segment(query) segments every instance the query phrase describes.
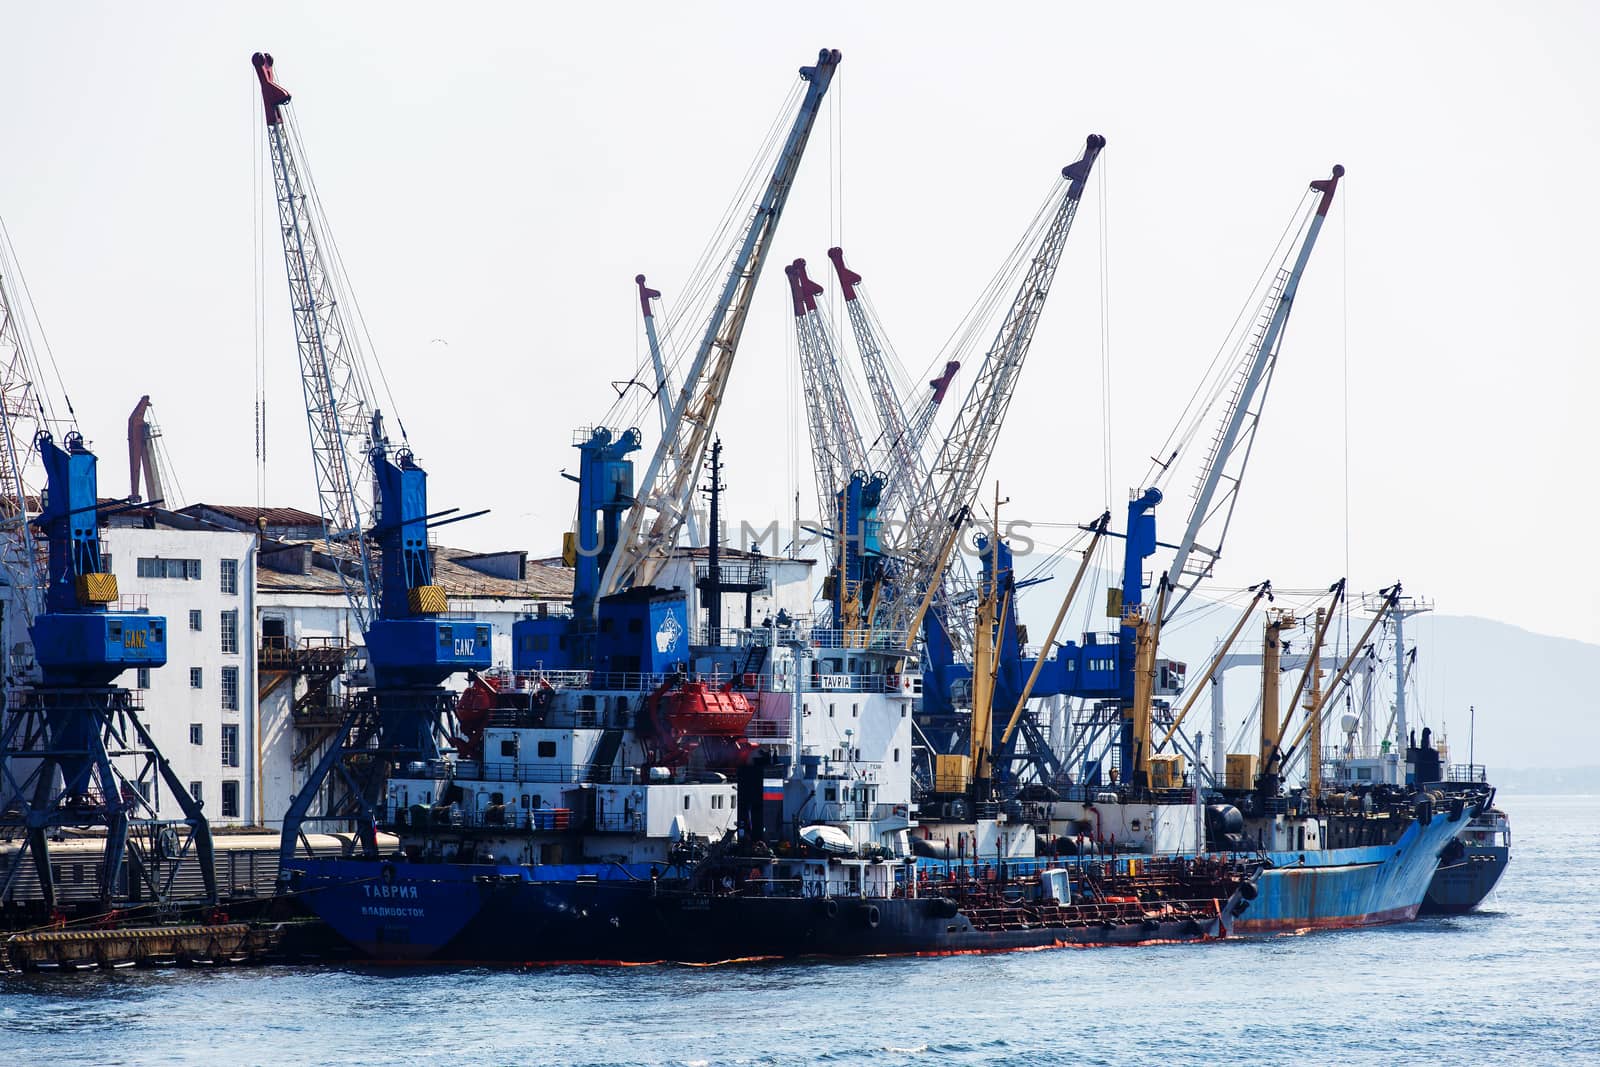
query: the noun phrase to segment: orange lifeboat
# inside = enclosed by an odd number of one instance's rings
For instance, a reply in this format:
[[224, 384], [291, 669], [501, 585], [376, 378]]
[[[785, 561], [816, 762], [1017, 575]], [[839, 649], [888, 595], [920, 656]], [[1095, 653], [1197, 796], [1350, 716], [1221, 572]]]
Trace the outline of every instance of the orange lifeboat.
[[744, 694], [733, 691], [731, 683], [717, 688], [703, 681], [682, 681], [674, 679], [664, 683], [653, 692], [646, 702], [650, 728], [646, 737], [651, 762], [656, 765], [679, 767], [686, 765], [693, 756], [701, 766], [741, 766], [759, 746], [746, 738], [746, 731], [755, 711]]

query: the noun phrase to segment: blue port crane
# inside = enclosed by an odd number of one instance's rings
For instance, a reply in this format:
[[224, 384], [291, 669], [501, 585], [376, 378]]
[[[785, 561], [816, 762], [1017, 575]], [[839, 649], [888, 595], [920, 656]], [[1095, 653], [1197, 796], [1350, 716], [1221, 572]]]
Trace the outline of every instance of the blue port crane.
[[372, 392], [376, 359], [362, 348], [349, 311], [352, 305], [316, 192], [301, 162], [304, 152], [288, 106], [291, 95], [276, 82], [272, 55], [258, 52], [251, 59], [261, 90], [277, 210], [326, 551], [343, 587], [354, 620], [364, 636], [372, 686], [353, 694], [337, 731], [285, 814], [281, 843], [282, 860], [288, 863], [307, 824], [355, 822], [366, 854], [375, 855], [381, 793], [390, 767], [438, 760], [455, 698], [443, 685], [452, 675], [492, 665], [492, 631], [487, 623], [448, 618], [448, 597], [436, 582], [427, 532], [433, 527], [483, 514], [428, 511], [427, 476], [410, 448], [400, 423], [401, 442], [391, 442]]
[[[198, 861], [208, 903], [216, 899], [211, 833], [200, 802], [190, 795], [159, 750], [141, 717], [141, 696], [115, 683], [129, 669], [155, 669], [166, 663], [166, 620], [141, 607], [123, 607], [99, 534], [103, 518], [136, 505], [98, 499], [97, 458], [80, 432], [69, 401], [57, 406], [46, 394], [45, 379], [27, 320], [9, 240], [0, 242], [0, 573], [7, 586], [3, 646], [11, 657], [0, 747], [0, 839], [21, 839], [0, 884], [0, 907], [16, 901], [30, 859], [44, 907], [54, 909], [61, 900], [48, 846], [66, 828], [101, 828], [105, 840], [97, 878], [90, 891], [76, 890], [75, 902], [101, 908], [176, 901], [175, 879], [179, 863]], [[19, 629], [31, 637], [32, 660], [16, 662]], [[159, 810], [163, 787], [176, 803], [181, 817], [163, 817]]]

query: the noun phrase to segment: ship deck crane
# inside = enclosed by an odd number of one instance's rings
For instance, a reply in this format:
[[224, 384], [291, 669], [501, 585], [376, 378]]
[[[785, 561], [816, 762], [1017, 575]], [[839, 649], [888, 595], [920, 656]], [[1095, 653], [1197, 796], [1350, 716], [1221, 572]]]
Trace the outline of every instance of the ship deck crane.
[[379, 794], [390, 765], [439, 759], [441, 735], [455, 699], [441, 685], [451, 674], [490, 667], [493, 636], [487, 624], [446, 619], [447, 595], [434, 581], [428, 529], [478, 515], [428, 512], [426, 474], [407, 445], [390, 442], [371, 393], [371, 358], [361, 351], [345, 309], [350, 303], [330, 245], [320, 203], [300, 162], [299, 138], [287, 109], [291, 95], [276, 83], [271, 54], [258, 53], [251, 57], [262, 95], [277, 210], [324, 535], [356, 623], [364, 635], [373, 688], [356, 694], [327, 749], [296, 795], [284, 820], [280, 859], [287, 864], [307, 823], [355, 821], [367, 855], [375, 855]]
[[845, 264], [843, 250], [837, 246], [827, 250], [836, 275], [878, 421], [880, 440], [887, 461], [884, 465], [888, 478], [880, 511], [885, 515], [898, 514], [900, 502], [927, 479], [927, 464], [922, 452], [927, 433], [960, 364], [958, 360], [948, 360], [940, 376], [928, 383], [929, 391], [912, 414], [907, 414], [890, 369], [885, 340], [862, 291], [863, 277]]
[[[1211, 574], [1223, 546], [1277, 362], [1284, 333], [1303, 276], [1345, 168], [1335, 164], [1330, 178], [1309, 183], [1308, 212], [1297, 229], [1299, 242], [1288, 249], [1270, 277], [1245, 336], [1220, 424], [1210, 445], [1195, 487], [1186, 526], [1166, 576], [1174, 595], [1168, 614], [1177, 612], [1202, 579]], [[1171, 464], [1171, 458], [1160, 465], [1164, 472]]]
[[601, 597], [651, 583], [674, 545], [691, 509], [699, 473], [708, 450], [755, 289], [793, 185], [814, 123], [841, 57], [839, 51], [823, 49], [813, 66], [801, 68], [800, 76], [808, 85], [761, 199], [753, 206], [719, 295], [667, 419], [661, 439], [639, 482], [637, 495], [621, 523], [615, 550], [609, 556], [599, 583]]
[[[1330, 178], [1311, 182], [1285, 236], [1292, 234], [1266, 275], [1247, 328], [1233, 350], [1240, 354], [1222, 378], [1203, 380], [1195, 395], [1206, 400], [1197, 407], [1193, 401], [1166, 442], [1146, 479], [1147, 488], [1130, 505], [1120, 608], [1136, 608], [1143, 599], [1143, 562], [1160, 546], [1175, 550], [1170, 567], [1161, 578], [1169, 596], [1156, 630], [1174, 616], [1220, 556], [1282, 344], [1285, 325], [1344, 168], [1335, 165]], [[1164, 500], [1159, 485], [1177, 469], [1179, 456], [1195, 441], [1214, 407], [1220, 403], [1224, 411], [1198, 475], [1185, 530], [1175, 546], [1156, 542], [1154, 509]], [[1139, 627], [1127, 624], [1119, 627], [1116, 653], [1108, 673], [1098, 678], [1087, 671], [1076, 675], [1069, 695], [1120, 702], [1125, 710], [1133, 708], [1136, 698]], [[1143, 750], [1124, 719], [1119, 749], [1125, 779], [1132, 774]], [[1074, 747], [1085, 755], [1098, 741], [1101, 726], [1096, 722]], [[1171, 741], [1175, 727], [1162, 739], [1163, 746]]]
[[[839, 284], [878, 423], [878, 444], [881, 448], [884, 473], [877, 501], [875, 530], [903, 522], [916, 490], [927, 482], [928, 465], [924, 450], [928, 432], [961, 362], [948, 359], [940, 376], [928, 383], [928, 391], [912, 415], [908, 416], [890, 367], [890, 357], [882, 329], [862, 289], [863, 277], [845, 264], [842, 248], [835, 246], [828, 251]], [[946, 564], [941, 591], [943, 604], [976, 602], [977, 589], [963, 556], [956, 554]], [[889, 576], [880, 559], [876, 568], [878, 581]], [[968, 629], [960, 624], [957, 628], [964, 636]], [[943, 618], [949, 619], [948, 606]]]
[[[120, 606], [117, 581], [109, 571], [99, 532], [104, 517], [134, 505], [99, 502], [96, 459], [71, 416], [52, 420], [43, 391], [43, 376], [24, 320], [8, 243], [0, 248], [0, 466], [4, 475], [0, 562], [10, 593], [7, 603], [31, 634], [33, 664], [8, 664], [8, 674], [24, 681], [9, 697], [0, 740], [0, 838], [20, 837], [21, 845], [0, 880], [0, 905], [11, 905], [30, 860], [46, 910], [53, 911], [59, 902], [48, 842], [64, 828], [103, 828], [104, 846], [93, 899], [100, 910], [138, 900], [157, 904], [180, 903], [175, 881], [178, 865], [191, 856], [201, 870], [205, 902], [216, 901], [212, 840], [202, 808], [163, 758], [142, 719], [138, 698], [115, 681], [125, 670], [161, 667], [166, 661], [166, 619]], [[162, 818], [157, 809], [163, 785], [177, 803], [182, 818]], [[16, 623], [8, 620], [4, 640], [8, 652], [18, 647]]]

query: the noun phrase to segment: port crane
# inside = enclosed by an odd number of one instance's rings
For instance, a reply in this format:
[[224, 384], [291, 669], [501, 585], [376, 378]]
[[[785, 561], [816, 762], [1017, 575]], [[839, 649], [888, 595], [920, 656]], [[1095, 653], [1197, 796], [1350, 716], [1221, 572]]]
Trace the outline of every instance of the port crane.
[[[1115, 646], [1064, 643], [1055, 660], [1075, 665], [1063, 678], [1063, 696], [1121, 709], [1111, 718], [1094, 712], [1061, 760], [1067, 766], [1103, 743], [1107, 726], [1116, 731], [1118, 756], [1124, 783], [1148, 782], [1149, 755], [1172, 741], [1178, 725], [1170, 721], [1160, 745], [1151, 745], [1153, 697], [1176, 695], [1182, 685], [1181, 665], [1139, 658], [1202, 580], [1209, 575], [1220, 552], [1239, 491], [1295, 297], [1344, 168], [1335, 165], [1329, 178], [1312, 181], [1286, 233], [1293, 235], [1274, 260], [1234, 349], [1239, 357], [1214, 380], [1202, 382], [1189, 406], [1147, 475], [1147, 488], [1135, 494], [1128, 504], [1122, 580], [1113, 591], [1110, 613], [1118, 619]], [[1197, 440], [1208, 418], [1220, 406], [1223, 413], [1204, 456], [1190, 504], [1187, 527], [1174, 545], [1156, 539], [1155, 512], [1164, 499], [1160, 486], [1172, 476], [1184, 451]], [[1163, 591], [1154, 604], [1145, 602], [1144, 562], [1160, 548], [1173, 549], [1173, 561], [1158, 583]], [[1047, 669], [1042, 678], [1047, 686], [1059, 672]], [[1264, 582], [1256, 590], [1271, 590]]]
[[[1174, 598], [1167, 608], [1168, 615], [1177, 612], [1202, 580], [1210, 575], [1220, 557], [1278, 359], [1285, 330], [1303, 276], [1345, 170], [1335, 164], [1329, 178], [1310, 182], [1309, 210], [1298, 220], [1298, 242], [1291, 242], [1267, 282], [1242, 343], [1221, 419], [1209, 446], [1193, 490], [1186, 525], [1166, 574]], [[1179, 444], [1166, 461], [1156, 464], [1165, 475], [1194, 432], [1180, 427], [1167, 442]]]
[[427, 476], [405, 440], [391, 442], [371, 391], [376, 359], [362, 350], [347, 309], [352, 306], [329, 239], [321, 203], [303, 167], [300, 140], [288, 107], [291, 95], [276, 82], [271, 54], [257, 52], [252, 58], [263, 102], [278, 224], [281, 238], [324, 537], [354, 620], [364, 637], [372, 687], [352, 694], [339, 728], [285, 814], [280, 850], [283, 864], [291, 861], [303, 829], [311, 823], [355, 823], [366, 855], [377, 855], [375, 824], [383, 820], [379, 797], [391, 766], [439, 760], [444, 727], [453, 711], [454, 695], [442, 686], [451, 675], [491, 666], [493, 637], [488, 624], [447, 618], [448, 596], [434, 581], [428, 529], [484, 513], [428, 512]]
[[939, 376], [928, 383], [928, 390], [914, 410], [908, 414], [891, 373], [884, 334], [862, 291], [863, 277], [846, 265], [841, 246], [828, 249], [877, 418], [887, 479], [880, 510], [883, 515], [898, 515], [901, 503], [915, 487], [927, 481], [927, 464], [922, 451], [933, 420], [961, 364], [958, 360], [948, 360]]
[[[823, 49], [814, 64], [799, 71], [807, 86], [762, 197], [751, 209], [719, 295], [666, 420], [661, 438], [639, 482], [638, 489], [620, 522], [617, 539], [600, 577], [598, 592], [601, 597], [651, 583], [674, 545], [688, 516], [755, 289], [821, 105], [841, 58], [837, 50]], [[580, 514], [580, 525], [590, 521]]]
[[880, 472], [869, 473], [868, 458], [854, 409], [847, 394], [832, 329], [816, 300], [825, 290], [807, 275], [805, 259], [798, 259], [786, 268], [791, 290], [804, 401], [811, 440], [818, 515], [831, 542], [829, 570], [825, 588], [832, 610], [832, 626], [841, 631], [855, 631], [871, 619], [872, 603], [862, 601], [867, 587], [876, 588], [877, 569], [882, 559], [878, 543], [879, 509], [888, 476]]
[[933, 462], [903, 531], [890, 547], [901, 568], [885, 605], [885, 617], [898, 626], [909, 622], [948, 546], [961, 536], [999, 433], [1090, 174], [1106, 139], [1099, 135], [1088, 136], [1082, 157], [1062, 170], [1063, 181], [1039, 243], [995, 337]]
[[[10, 657], [5, 721], [0, 730], [0, 838], [21, 840], [0, 882], [0, 908], [14, 904], [29, 862], [47, 912], [64, 902], [51, 859], [50, 841], [66, 828], [101, 828], [105, 838], [98, 875], [90, 891], [75, 890], [73, 900], [102, 910], [137, 902], [165, 906], [176, 903], [175, 874], [186, 857], [200, 866], [206, 903], [216, 901], [212, 838], [201, 806], [165, 761], [143, 720], [140, 696], [115, 682], [127, 670], [160, 668], [166, 661], [166, 620], [141, 608], [123, 606], [99, 533], [103, 518], [138, 505], [98, 499], [97, 458], [85, 440], [69, 402], [53, 403], [24, 314], [20, 281], [7, 241], [0, 244], [0, 493], [0, 568], [7, 586], [4, 643]], [[157, 811], [163, 786], [177, 804], [181, 818], [163, 817]], [[32, 661], [19, 662], [23, 630], [31, 637]]]

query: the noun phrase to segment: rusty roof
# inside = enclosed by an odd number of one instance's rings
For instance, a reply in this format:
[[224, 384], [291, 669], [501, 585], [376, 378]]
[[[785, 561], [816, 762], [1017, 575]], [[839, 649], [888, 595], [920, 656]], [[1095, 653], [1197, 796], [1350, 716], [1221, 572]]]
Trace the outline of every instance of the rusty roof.
[[322, 526], [322, 517], [291, 507], [267, 507], [222, 505], [200, 502], [179, 510], [189, 515], [200, 509], [205, 509], [234, 519], [254, 528], [259, 519], [264, 519], [268, 526]]
[[[572, 594], [573, 571], [565, 567], [528, 563], [526, 580], [512, 580], [481, 573], [456, 561], [481, 554], [439, 545], [434, 554], [434, 583], [444, 589], [448, 597], [466, 599], [479, 597], [513, 600], [568, 600]], [[262, 566], [257, 568], [257, 587], [263, 591], [343, 595], [343, 588], [332, 568], [316, 564], [309, 574], [285, 573]], [[280, 541], [281, 545], [312, 545], [317, 553], [325, 550], [324, 542]], [[272, 551], [272, 542], [262, 544], [262, 552]]]

